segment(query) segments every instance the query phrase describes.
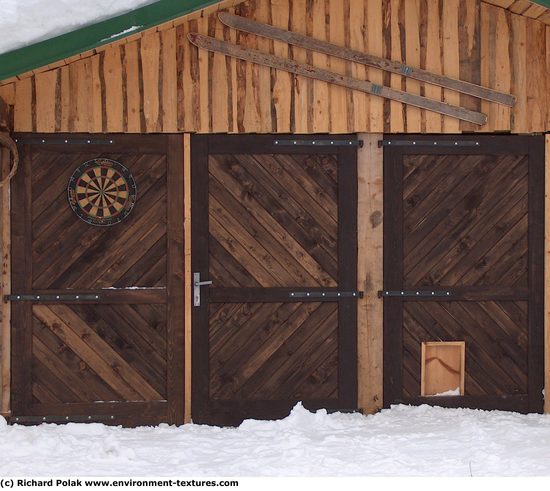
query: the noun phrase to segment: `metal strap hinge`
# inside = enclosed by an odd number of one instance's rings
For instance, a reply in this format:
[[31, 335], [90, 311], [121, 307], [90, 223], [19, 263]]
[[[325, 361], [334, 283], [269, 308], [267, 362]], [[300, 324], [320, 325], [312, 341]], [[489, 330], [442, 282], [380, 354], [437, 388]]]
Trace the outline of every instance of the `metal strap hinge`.
[[378, 147], [427, 147], [476, 147], [480, 146], [480, 142], [475, 140], [449, 140], [445, 141], [427, 140], [378, 140]]
[[383, 290], [379, 290], [378, 293], [378, 297], [447, 297], [452, 295], [452, 292], [448, 290]]
[[365, 292], [361, 291], [345, 291], [341, 292], [333, 291], [328, 292], [316, 291], [300, 291], [296, 292], [290, 292], [289, 295], [292, 298], [302, 298], [306, 299], [310, 298], [319, 299], [328, 299], [351, 298], [363, 298]]
[[24, 301], [49, 302], [63, 302], [74, 301], [78, 302], [83, 301], [93, 301], [100, 300], [100, 295], [96, 294], [61, 294], [57, 295], [39, 294], [13, 294], [4, 296], [4, 302], [13, 301], [11, 302]]
[[319, 147], [323, 146], [336, 147], [347, 146], [345, 147], [354, 146], [363, 147], [363, 140], [311, 140], [293, 139], [291, 140], [274, 140], [274, 145], [281, 146], [314, 146]]
[[81, 423], [88, 422], [111, 421], [116, 419], [114, 415], [70, 415], [63, 416], [49, 415], [47, 416], [11, 416], [9, 420], [11, 424], [28, 423], [46, 423], [79, 422]]

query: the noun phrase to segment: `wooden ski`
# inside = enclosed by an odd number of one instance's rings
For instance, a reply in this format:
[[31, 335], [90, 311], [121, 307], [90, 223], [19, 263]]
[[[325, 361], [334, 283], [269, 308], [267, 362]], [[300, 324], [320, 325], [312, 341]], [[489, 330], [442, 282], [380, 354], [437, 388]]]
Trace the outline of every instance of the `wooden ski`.
[[355, 50], [338, 46], [325, 41], [315, 39], [298, 33], [285, 30], [266, 24], [262, 24], [246, 18], [221, 11], [218, 15], [221, 22], [230, 27], [253, 34], [285, 42], [292, 45], [337, 57], [350, 61], [370, 66], [456, 91], [493, 102], [509, 106], [514, 106], [516, 100], [515, 96], [490, 89], [476, 84], [443, 76], [421, 69], [408, 66], [388, 59], [366, 54]]
[[368, 81], [355, 79], [309, 65], [300, 63], [255, 50], [242, 47], [210, 37], [195, 33], [189, 33], [188, 38], [190, 42], [200, 48], [237, 58], [243, 60], [333, 84], [400, 102], [480, 125], [486, 124], [487, 116], [481, 113], [427, 98], [372, 83]]

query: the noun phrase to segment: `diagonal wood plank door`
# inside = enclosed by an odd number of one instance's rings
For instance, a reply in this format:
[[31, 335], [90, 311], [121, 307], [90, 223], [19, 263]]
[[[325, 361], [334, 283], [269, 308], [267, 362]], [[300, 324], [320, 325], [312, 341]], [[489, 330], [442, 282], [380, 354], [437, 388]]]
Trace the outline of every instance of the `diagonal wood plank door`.
[[[45, 416], [47, 421], [98, 421], [115, 424], [136, 425], [164, 422], [183, 423], [183, 271], [182, 260], [183, 224], [182, 138], [178, 136], [76, 135], [17, 135], [22, 155], [21, 168], [13, 184], [12, 216], [13, 250], [13, 289], [15, 293], [49, 296], [50, 300], [14, 302], [12, 307], [13, 351], [12, 415], [15, 422], [34, 422]], [[113, 226], [94, 226], [80, 219], [69, 206], [67, 188], [70, 177], [80, 164], [97, 158], [110, 159], [123, 164], [133, 176], [137, 189], [137, 200], [128, 217]], [[54, 301], [52, 297], [78, 293], [100, 297], [91, 301]]]
[[[385, 206], [385, 239], [384, 289], [390, 291], [419, 292], [442, 292], [443, 298], [385, 297], [384, 342], [385, 403], [410, 402], [533, 412], [542, 410], [543, 344], [542, 295], [543, 291], [544, 169], [544, 140], [540, 137], [500, 136], [447, 137], [393, 138], [393, 146], [384, 148], [385, 196], [389, 196]], [[465, 341], [466, 353], [464, 395], [457, 397], [421, 397], [421, 343], [430, 341]]]
[[277, 146], [272, 136], [197, 136], [192, 139], [193, 225], [193, 271], [201, 273], [201, 279], [213, 281], [211, 287], [201, 287], [201, 303], [193, 310], [193, 374], [192, 417], [195, 422], [234, 425], [246, 418], [277, 418], [286, 416], [297, 400], [312, 408], [354, 409], [356, 405], [356, 307], [354, 299], [320, 301], [291, 298], [294, 292], [331, 292], [355, 290], [357, 245], [356, 230], [356, 150], [352, 147]]

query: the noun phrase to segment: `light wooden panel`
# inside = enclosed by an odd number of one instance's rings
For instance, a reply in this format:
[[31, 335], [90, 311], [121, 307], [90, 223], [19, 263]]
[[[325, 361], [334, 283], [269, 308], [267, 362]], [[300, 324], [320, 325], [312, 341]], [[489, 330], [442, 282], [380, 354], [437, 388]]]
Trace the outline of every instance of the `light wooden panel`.
[[383, 406], [383, 361], [382, 357], [383, 327], [383, 300], [377, 297], [377, 291], [383, 288], [383, 215], [383, 151], [378, 146], [378, 140], [382, 139], [382, 134], [360, 134], [358, 139], [363, 140], [363, 147], [358, 150], [358, 265], [357, 275], [359, 291], [364, 291], [364, 298], [358, 301], [358, 406], [366, 413], [374, 413]]
[[548, 287], [550, 284], [550, 135], [546, 135], [545, 142], [545, 234], [545, 290], [544, 294], [545, 312], [545, 388], [544, 409], [545, 413], [550, 413], [550, 288]]
[[452, 391], [458, 388], [460, 395], [464, 395], [465, 357], [465, 341], [458, 341], [456, 342], [422, 342], [421, 347], [421, 396], [439, 395], [445, 392]]
[[[10, 368], [10, 323], [11, 309], [10, 304], [2, 302], [0, 305], [0, 414], [5, 415], [9, 414], [10, 402], [10, 381], [11, 377]], [[0, 286], [0, 301], [6, 295], [11, 293], [11, 259], [10, 248], [11, 244], [10, 235], [9, 190], [9, 184], [0, 188], [0, 242], [1, 263]], [[0, 146], [0, 177], [8, 175], [10, 167], [10, 153], [4, 148]], [[5, 119], [1, 115], [0, 120]]]
[[[257, 133], [294, 132], [298, 133], [417, 132], [508, 131], [519, 133], [549, 130], [547, 50], [547, 27], [542, 22], [478, 0], [344, 0], [248, 0], [228, 10], [244, 16], [378, 55], [390, 57], [408, 64], [514, 93], [519, 101], [513, 109], [479, 100], [374, 69], [232, 30], [222, 25], [214, 14], [186, 21], [176, 26], [132, 37], [123, 44], [114, 44], [91, 56], [77, 59], [67, 66], [55, 68], [14, 83], [16, 131], [35, 131]], [[190, 45], [186, 37], [188, 32], [198, 32], [256, 49], [353, 76], [486, 112], [489, 117], [488, 124], [481, 127], [368, 95], [200, 50]]]
[[550, 9], [544, 6], [530, 0], [482, 0], [486, 3], [496, 6], [505, 8], [512, 12], [528, 18], [536, 19], [546, 24], [550, 25]]

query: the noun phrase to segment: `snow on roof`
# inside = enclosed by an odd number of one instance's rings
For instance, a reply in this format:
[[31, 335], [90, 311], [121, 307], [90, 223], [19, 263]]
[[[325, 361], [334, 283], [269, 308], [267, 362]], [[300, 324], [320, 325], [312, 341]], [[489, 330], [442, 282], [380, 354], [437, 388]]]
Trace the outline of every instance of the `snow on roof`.
[[157, 0], [1, 0], [2, 16], [0, 16], [0, 53], [11, 51], [47, 39], [75, 30], [81, 27], [95, 23], [155, 2]]

